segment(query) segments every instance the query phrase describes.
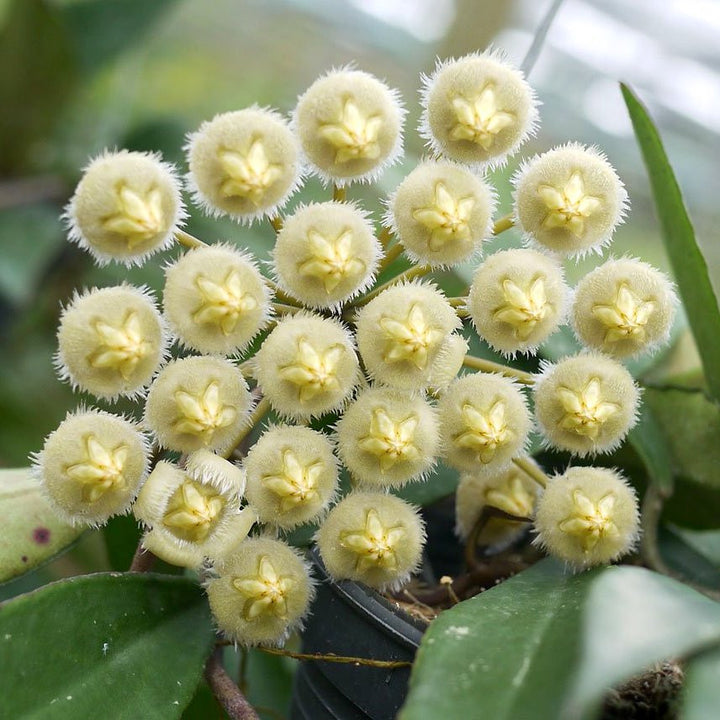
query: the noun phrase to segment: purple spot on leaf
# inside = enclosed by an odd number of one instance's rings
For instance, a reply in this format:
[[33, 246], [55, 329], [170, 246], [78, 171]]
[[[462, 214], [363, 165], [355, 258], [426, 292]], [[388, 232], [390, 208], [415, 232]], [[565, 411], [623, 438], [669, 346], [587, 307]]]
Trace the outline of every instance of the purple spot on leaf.
[[26, 563], [28, 561], [28, 557], [24, 555], [21, 557], [21, 561], [24, 563]]
[[33, 530], [33, 539], [36, 543], [41, 544], [48, 544], [50, 537], [50, 530], [44, 527], [38, 527]]

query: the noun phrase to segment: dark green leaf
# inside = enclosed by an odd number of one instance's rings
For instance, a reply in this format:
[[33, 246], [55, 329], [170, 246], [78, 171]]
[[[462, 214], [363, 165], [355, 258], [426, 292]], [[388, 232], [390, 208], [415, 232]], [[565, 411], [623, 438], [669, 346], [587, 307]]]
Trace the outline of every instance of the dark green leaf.
[[720, 407], [709, 399], [701, 392], [678, 390], [660, 390], [648, 388], [644, 395], [645, 403], [650, 409], [664, 438], [674, 474], [716, 488], [720, 488], [720, 475], [717, 470], [720, 465]]
[[720, 605], [676, 581], [641, 568], [625, 566], [600, 569], [573, 576], [565, 574], [557, 562], [548, 559], [493, 588], [440, 614], [425, 634], [412, 672], [409, 698], [399, 716], [404, 720], [422, 720], [440, 717], [487, 717], [496, 720], [522, 720], [534, 718], [592, 718], [607, 690], [628, 679], [660, 660], [686, 656], [720, 641]]
[[138, 524], [133, 514], [112, 517], [102, 530], [109, 562], [112, 569], [118, 571], [126, 571], [130, 566], [142, 534]]
[[578, 674], [564, 712], [566, 718], [593, 717], [606, 691], [613, 686], [662, 660], [682, 657], [720, 642], [720, 605], [683, 584], [662, 575], [639, 567], [620, 566], [608, 568], [600, 574], [591, 586], [584, 611], [581, 653], [578, 664]]
[[29, 468], [9, 470], [0, 470], [0, 515], [2, 519], [2, 540], [0, 544], [0, 582], [4, 582], [28, 572], [64, 550], [79, 537], [84, 528], [74, 527], [60, 520], [43, 496], [38, 483], [31, 475]]
[[565, 574], [560, 564], [547, 560], [495, 587], [440, 614], [424, 635], [412, 672], [409, 696], [400, 714], [402, 720], [435, 720], [439, 718], [491, 718], [495, 720], [529, 720], [533, 718], [558, 718], [565, 693], [574, 676], [579, 649], [580, 610], [596, 571], [575, 576]]
[[191, 701], [182, 714], [182, 720], [225, 720], [228, 716], [224, 711], [207, 683], [203, 681], [199, 684]]
[[[688, 540], [684, 530], [674, 528], [661, 528], [659, 534], [659, 549], [662, 557], [666, 564], [684, 580], [709, 589], [720, 590], [720, 563], [715, 562], [700, 551]], [[720, 540], [720, 532], [709, 533]]]
[[676, 476], [674, 493], [665, 503], [662, 516], [663, 521], [675, 523], [681, 526], [698, 530], [711, 530], [720, 527], [720, 489], [699, 484], [697, 482]]
[[455, 492], [459, 481], [459, 475], [457, 471], [448, 467], [441, 462], [425, 480], [408, 484], [395, 492], [396, 495], [414, 504], [422, 506], [430, 504]]
[[208, 606], [199, 587], [186, 579], [156, 575], [132, 574], [100, 574], [73, 578], [49, 585], [0, 606], [0, 691], [4, 717], [73, 720], [81, 718], [164, 720], [179, 717], [193, 695], [214, 640]]
[[647, 170], [666, 247], [693, 334], [696, 340], [710, 391], [715, 399], [720, 400], [720, 312], [710, 280], [706, 262], [697, 244], [693, 228], [684, 204], [681, 192], [657, 131], [645, 108], [627, 86], [621, 85], [622, 91]]
[[154, 0], [150, 3], [146, 0], [83, 0], [62, 7], [63, 19], [66, 25], [81, 67], [86, 72], [94, 72], [100, 67], [113, 59], [128, 47], [135, 46], [175, 4], [177, 0]]
[[686, 680], [684, 690], [684, 699], [682, 711], [682, 720], [712, 720], [717, 717], [720, 704], [720, 649], [715, 649], [702, 654], [688, 663], [685, 673]]
[[629, 434], [627, 440], [633, 447], [643, 462], [650, 480], [658, 486], [663, 497], [669, 497], [673, 491], [673, 480], [671, 462], [667, 447], [667, 440], [657, 422], [650, 405], [643, 403], [639, 420], [637, 424]]

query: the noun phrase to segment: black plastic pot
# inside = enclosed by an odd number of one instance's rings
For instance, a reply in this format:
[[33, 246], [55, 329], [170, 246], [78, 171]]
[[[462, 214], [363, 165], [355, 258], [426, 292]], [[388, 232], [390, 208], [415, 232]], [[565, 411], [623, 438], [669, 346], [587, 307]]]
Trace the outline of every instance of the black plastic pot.
[[[334, 582], [328, 575], [317, 553], [314, 549], [311, 554], [319, 584], [309, 621], [303, 634], [303, 652], [324, 653], [376, 659], [412, 661], [421, 639], [425, 626], [397, 608], [369, 589], [352, 582]], [[302, 662], [296, 674], [290, 720], [321, 720], [327, 719], [348, 720], [390, 720], [395, 717], [405, 698], [410, 671], [408, 667], [389, 669], [338, 663]]]

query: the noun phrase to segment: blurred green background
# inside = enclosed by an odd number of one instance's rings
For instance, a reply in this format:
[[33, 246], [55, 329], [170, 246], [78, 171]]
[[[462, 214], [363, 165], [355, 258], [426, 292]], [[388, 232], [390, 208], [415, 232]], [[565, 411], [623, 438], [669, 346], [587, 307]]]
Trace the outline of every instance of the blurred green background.
[[[405, 163], [389, 170], [375, 187], [350, 188], [350, 197], [362, 199], [378, 220], [382, 207], [378, 199], [393, 189], [424, 152], [417, 135], [419, 74], [433, 70], [435, 58], [460, 55], [495, 44], [519, 65], [551, 0], [39, 0], [0, 0], [0, 345], [3, 361], [0, 377], [0, 467], [21, 467], [70, 408], [92, 399], [75, 396], [57, 380], [52, 366], [58, 313], [76, 289], [128, 280], [161, 289], [163, 258], [131, 272], [120, 266], [96, 269], [86, 254], [66, 242], [60, 215], [88, 158], [108, 147], [158, 151], [185, 170], [182, 147], [185, 135], [214, 114], [256, 103], [290, 111], [298, 94], [325, 70], [351, 62], [399, 87], [408, 108]], [[543, 103], [541, 131], [523, 152], [525, 156], [571, 139], [596, 144], [605, 150], [627, 184], [633, 206], [628, 221], [617, 234], [613, 254], [631, 253], [667, 269], [645, 175], [618, 88], [619, 79], [629, 83], [648, 104], [666, 143], [717, 288], [720, 284], [719, 204], [716, 199], [720, 169], [720, 9], [714, 0], [565, 0], [530, 79]], [[0, 596], [11, 595], [56, 577], [92, 569], [127, 567], [137, 536], [131, 518], [111, 522], [105, 536], [117, 539], [115, 556], [109, 558], [98, 533], [87, 533], [73, 549], [51, 565], [0, 590]], [[290, 663], [253, 652], [249, 669], [252, 702], [272, 707], [263, 717], [277, 717], [286, 706]], [[206, 241], [231, 240], [267, 259], [274, 234], [268, 224], [244, 229], [229, 221], [211, 220], [193, 210], [188, 230]], [[500, 194], [503, 214], [510, 206], [508, 179], [521, 159], [516, 158], [492, 176]], [[210, 698], [203, 689], [186, 716], [207, 717]], [[293, 202], [328, 196], [320, 184], [312, 180]], [[567, 267], [571, 280], [598, 261], [593, 258]], [[501, 243], [518, 243], [517, 233], [509, 232]]]

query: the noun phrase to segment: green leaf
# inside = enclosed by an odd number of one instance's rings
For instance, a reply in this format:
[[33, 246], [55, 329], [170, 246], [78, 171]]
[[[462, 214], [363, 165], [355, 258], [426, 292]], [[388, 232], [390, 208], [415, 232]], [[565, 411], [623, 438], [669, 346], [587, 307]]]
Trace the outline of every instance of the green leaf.
[[81, 69], [86, 72], [94, 72], [128, 48], [137, 45], [162, 17], [175, 4], [177, 0], [154, 0], [150, 3], [145, 0], [83, 0], [62, 7], [63, 20], [69, 32]]
[[709, 720], [717, 717], [720, 700], [720, 649], [715, 649], [702, 654], [689, 662], [685, 669], [684, 700], [682, 710], [682, 720]]
[[579, 650], [580, 611], [596, 571], [574, 576], [565, 574], [560, 563], [546, 560], [495, 587], [440, 614], [424, 635], [412, 671], [408, 698], [399, 715], [402, 720], [435, 720], [440, 717], [455, 718], [481, 717], [496, 720], [528, 720], [532, 718], [558, 718], [566, 689], [572, 681]]
[[44, 720], [85, 718], [163, 720], [179, 717], [193, 695], [214, 641], [208, 606], [199, 587], [187, 579], [145, 574], [98, 574], [73, 578], [49, 585], [0, 606], [0, 692], [5, 717]]
[[662, 390], [647, 388], [644, 395], [645, 404], [649, 407], [665, 440], [672, 468], [674, 474], [695, 482], [705, 484], [716, 489], [720, 489], [720, 474], [716, 471], [720, 464], [720, 407], [700, 392], [671, 389]]
[[444, 497], [453, 494], [456, 490], [459, 480], [459, 475], [457, 471], [440, 462], [426, 480], [411, 483], [394, 492], [398, 496], [411, 503], [421, 506], [429, 505]]
[[[712, 590], [720, 590], [720, 563], [705, 554], [694, 545], [684, 530], [674, 527], [669, 528], [660, 528], [659, 537], [659, 549], [666, 564], [684, 580]], [[714, 532], [709, 534], [714, 535], [717, 541], [720, 537], [720, 533]]]
[[690, 326], [696, 341], [710, 391], [715, 399], [720, 399], [720, 311], [710, 280], [706, 262], [697, 244], [693, 228], [684, 204], [681, 192], [657, 131], [646, 110], [628, 86], [620, 85], [647, 170], [666, 248], [687, 314]]
[[84, 528], [78, 528], [61, 521], [43, 496], [37, 480], [33, 478], [29, 468], [0, 470], [0, 515], [3, 519], [0, 547], [0, 582], [4, 582], [23, 574], [43, 563], [64, 550], [82, 534]]
[[0, 265], [0, 293], [16, 304], [25, 303], [35, 296], [38, 284], [53, 259], [65, 244], [64, 234], [57, 207], [50, 205], [29, 205], [0, 212], [0, 227], [3, 237], [3, 259]]
[[674, 493], [666, 502], [663, 509], [662, 518], [664, 522], [671, 522], [684, 527], [696, 530], [712, 530], [720, 527], [720, 490], [706, 485], [702, 485], [692, 480], [687, 480], [681, 477], [676, 477]]
[[539, 718], [591, 719], [608, 690], [661, 660], [690, 655], [720, 641], [720, 605], [680, 583], [642, 568], [624, 566], [599, 569], [569, 576], [555, 560], [545, 560], [509, 580], [442, 613], [425, 633], [412, 671], [409, 696], [399, 716], [403, 720], [422, 720], [440, 717], [487, 717], [496, 720], [521, 720]]
[[628, 436], [627, 440], [633, 447], [644, 464], [650, 480], [658, 486], [662, 495], [667, 498], [673, 493], [673, 479], [670, 458], [667, 447], [667, 441], [648, 403], [643, 403], [639, 420]]
[[664, 576], [639, 567], [619, 566], [605, 569], [592, 584], [584, 612], [582, 640], [577, 677], [563, 716], [567, 718], [593, 717], [608, 689], [662, 660], [683, 657], [720, 642], [720, 605], [683, 584]]

